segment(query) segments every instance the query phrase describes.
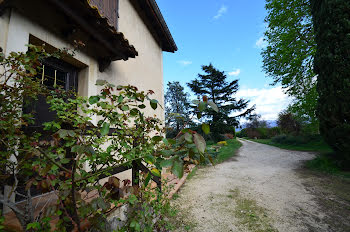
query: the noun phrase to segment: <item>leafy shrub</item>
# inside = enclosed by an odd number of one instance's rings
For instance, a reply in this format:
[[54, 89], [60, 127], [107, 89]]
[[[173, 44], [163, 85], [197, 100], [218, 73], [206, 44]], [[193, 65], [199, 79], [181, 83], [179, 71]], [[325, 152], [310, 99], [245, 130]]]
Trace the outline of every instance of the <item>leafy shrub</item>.
[[245, 129], [247, 128], [243, 129], [240, 131], [236, 133], [236, 136], [240, 138], [248, 137], [247, 133], [247, 129]]
[[234, 134], [232, 134], [226, 133], [225, 135], [224, 133], [225, 140], [234, 139], [235, 138]]
[[273, 128], [268, 128], [267, 136], [268, 138], [272, 138], [276, 136], [281, 134], [281, 129], [278, 127], [271, 127]]
[[271, 141], [274, 143], [282, 144], [287, 145], [301, 145], [309, 143], [309, 142], [313, 142], [322, 140], [322, 139], [319, 135], [309, 136], [296, 136], [281, 134], [283, 135], [280, 135], [273, 137]]

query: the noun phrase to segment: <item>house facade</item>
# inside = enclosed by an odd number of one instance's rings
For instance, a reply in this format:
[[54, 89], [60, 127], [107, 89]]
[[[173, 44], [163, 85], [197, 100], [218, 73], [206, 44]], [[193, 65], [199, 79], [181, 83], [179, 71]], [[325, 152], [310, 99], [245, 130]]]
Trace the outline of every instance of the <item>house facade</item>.
[[[85, 45], [76, 54], [73, 59], [63, 60], [75, 69], [76, 83], [78, 94], [82, 96], [89, 96], [97, 94], [97, 89], [95, 85], [96, 80], [101, 79], [117, 85], [124, 85], [129, 84], [137, 86], [141, 90], [153, 90], [155, 94], [154, 98], [158, 100], [160, 104], [164, 104], [163, 83], [163, 51], [175, 52], [177, 48], [155, 0], [30, 0], [0, 0], [0, 46], [4, 53], [8, 54], [13, 51], [18, 52], [23, 52], [27, 50], [27, 44], [40, 45], [44, 44], [53, 48], [73, 48], [74, 44], [78, 42]], [[155, 113], [159, 118], [164, 119], [163, 109], [159, 108]], [[153, 110], [149, 109], [150, 113], [154, 114]]]
[[[23, 0], [0, 0], [0, 49], [6, 54], [13, 52], [27, 52], [27, 44], [41, 45], [45, 44], [47, 49], [73, 48], [77, 43], [84, 44], [76, 53], [74, 57], [68, 57], [58, 61], [49, 62], [44, 66], [48, 73], [57, 71], [61, 76], [61, 80], [68, 89], [74, 86], [79, 95], [87, 97], [98, 94], [98, 89], [95, 84], [97, 80], [104, 80], [116, 85], [134, 85], [140, 90], [152, 90], [156, 93], [152, 97], [158, 100], [160, 104], [164, 106], [163, 69], [163, 52], [173, 52], [177, 51], [176, 45], [155, 0]], [[151, 115], [156, 114], [160, 119], [164, 119], [164, 110], [160, 107], [155, 111], [149, 107], [144, 110]], [[128, 178], [131, 174], [131, 170], [121, 173], [121, 179]]]

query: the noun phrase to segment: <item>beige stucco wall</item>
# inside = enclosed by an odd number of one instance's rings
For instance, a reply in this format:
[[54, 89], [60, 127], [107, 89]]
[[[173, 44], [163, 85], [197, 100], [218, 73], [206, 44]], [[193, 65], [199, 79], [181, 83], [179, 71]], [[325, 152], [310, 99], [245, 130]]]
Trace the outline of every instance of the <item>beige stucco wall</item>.
[[7, 10], [4, 14], [0, 16], [0, 46], [3, 50], [3, 52], [6, 52], [7, 40], [8, 36], [8, 32], [10, 17], [10, 10]]
[[[134, 45], [139, 54], [136, 58], [132, 58], [126, 61], [119, 61], [113, 62], [109, 68], [103, 73], [99, 73], [100, 78], [116, 84], [129, 84], [137, 86], [141, 90], [152, 90], [156, 93], [152, 96], [159, 101], [161, 105], [164, 105], [163, 82], [163, 61], [162, 50], [149, 31], [136, 11], [128, 0], [119, 0], [119, 19], [118, 23], [119, 31], [122, 32], [132, 45]], [[155, 114], [162, 119], [164, 119], [164, 111], [160, 108], [155, 111], [149, 108], [147, 112], [152, 115]]]

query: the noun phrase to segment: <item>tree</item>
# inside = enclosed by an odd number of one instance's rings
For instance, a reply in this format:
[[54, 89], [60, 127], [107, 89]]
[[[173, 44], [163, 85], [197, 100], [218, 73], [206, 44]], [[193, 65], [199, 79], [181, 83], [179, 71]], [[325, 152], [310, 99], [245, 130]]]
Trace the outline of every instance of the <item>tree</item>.
[[178, 81], [174, 82], [168, 82], [167, 87], [167, 91], [165, 95], [165, 116], [167, 131], [167, 137], [175, 137], [189, 119], [190, 111], [190, 103], [188, 97], [189, 97], [188, 93], [184, 92], [184, 89]]
[[244, 126], [246, 128], [250, 128], [254, 129], [259, 128], [267, 128], [267, 122], [265, 120], [261, 120], [261, 115], [257, 114], [255, 115], [254, 115], [250, 118], [250, 122], [249, 120]]
[[316, 116], [316, 107], [318, 95], [316, 89], [317, 79], [313, 69], [313, 63], [316, 47], [309, 0], [267, 0], [266, 7], [268, 14], [264, 21], [267, 23], [267, 29], [265, 33], [265, 39], [268, 45], [262, 50], [263, 64], [263, 69], [269, 76], [273, 78], [273, 85], [280, 84], [290, 96], [294, 97], [295, 100], [291, 108], [297, 114], [301, 117], [307, 117], [307, 120], [314, 125], [313, 129], [318, 127], [318, 120]]
[[[202, 69], [206, 74], [198, 74], [198, 79], [191, 81], [188, 85], [198, 98], [204, 96], [204, 101], [215, 103], [220, 111], [217, 112], [211, 109], [201, 116], [209, 123], [214, 140], [220, 140], [220, 134], [225, 133], [230, 133], [231, 127], [240, 125], [238, 119], [242, 117], [249, 117], [255, 109], [255, 106], [248, 108], [249, 100], [237, 99], [234, 96], [239, 87], [237, 79], [230, 82], [226, 81], [227, 77], [224, 72], [220, 71], [210, 64], [207, 66], [202, 66]], [[233, 116], [232, 114], [237, 111], [239, 115]]]
[[301, 129], [301, 124], [295, 117], [291, 112], [285, 110], [279, 113], [277, 123], [278, 125], [281, 129], [281, 131], [287, 134], [292, 134], [297, 135], [300, 133]]
[[312, 11], [315, 30], [316, 35], [317, 51], [315, 59], [315, 71], [318, 75], [318, 81], [317, 90], [319, 94], [319, 98], [317, 112], [320, 122], [320, 131], [326, 141], [337, 153], [339, 158], [350, 163], [350, 145], [349, 141], [350, 135], [350, 71], [350, 36], [350, 2], [347, 0], [312, 0]]

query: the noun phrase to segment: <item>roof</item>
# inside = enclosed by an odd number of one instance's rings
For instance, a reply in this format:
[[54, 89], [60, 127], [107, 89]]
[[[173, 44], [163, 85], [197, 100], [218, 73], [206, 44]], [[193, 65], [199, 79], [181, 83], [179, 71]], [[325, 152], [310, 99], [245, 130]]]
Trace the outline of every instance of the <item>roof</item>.
[[133, 5], [145, 22], [151, 32], [159, 41], [163, 50], [169, 52], [174, 52], [178, 50], [177, 46], [168, 27], [162, 14], [155, 0], [130, 0]]

